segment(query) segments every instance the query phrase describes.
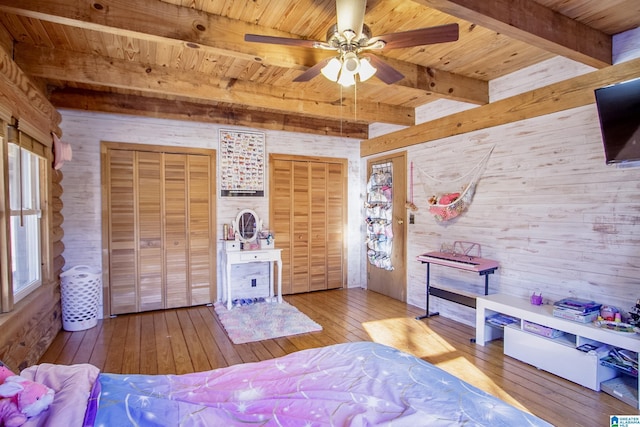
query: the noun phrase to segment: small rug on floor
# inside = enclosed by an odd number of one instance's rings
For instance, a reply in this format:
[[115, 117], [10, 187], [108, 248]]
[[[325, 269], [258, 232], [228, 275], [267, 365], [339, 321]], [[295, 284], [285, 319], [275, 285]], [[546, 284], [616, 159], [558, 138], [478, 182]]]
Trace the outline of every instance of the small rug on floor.
[[234, 344], [239, 344], [323, 330], [322, 327], [293, 306], [283, 301], [282, 303], [268, 302], [233, 307], [229, 311], [224, 303], [218, 302], [214, 303], [214, 308], [229, 337]]

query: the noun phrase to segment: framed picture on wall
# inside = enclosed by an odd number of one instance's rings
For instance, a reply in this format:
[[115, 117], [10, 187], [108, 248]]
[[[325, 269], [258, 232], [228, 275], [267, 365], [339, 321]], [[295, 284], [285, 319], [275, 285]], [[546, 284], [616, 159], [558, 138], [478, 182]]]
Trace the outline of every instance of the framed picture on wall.
[[265, 193], [265, 134], [260, 132], [254, 132], [220, 129], [219, 134], [220, 139], [219, 150], [219, 173], [220, 197], [263, 197]]

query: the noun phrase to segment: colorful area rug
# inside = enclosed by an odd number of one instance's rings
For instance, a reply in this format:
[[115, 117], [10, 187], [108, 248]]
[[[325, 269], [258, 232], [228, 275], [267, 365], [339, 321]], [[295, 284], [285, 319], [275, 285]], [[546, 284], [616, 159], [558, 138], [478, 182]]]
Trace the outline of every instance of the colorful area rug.
[[298, 309], [283, 301], [282, 303], [275, 303], [266, 302], [234, 307], [229, 311], [223, 303], [215, 302], [214, 308], [229, 337], [234, 344], [239, 344], [323, 330], [321, 326], [302, 313]]

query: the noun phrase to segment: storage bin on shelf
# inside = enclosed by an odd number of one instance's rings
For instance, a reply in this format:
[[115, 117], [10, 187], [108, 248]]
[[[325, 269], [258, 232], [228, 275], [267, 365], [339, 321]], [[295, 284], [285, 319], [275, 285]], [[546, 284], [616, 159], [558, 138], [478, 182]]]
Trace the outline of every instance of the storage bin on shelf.
[[63, 329], [67, 331], [78, 331], [88, 329], [97, 325], [99, 300], [101, 287], [101, 270], [85, 265], [79, 265], [71, 268], [60, 274], [61, 284], [62, 314], [62, 321]]

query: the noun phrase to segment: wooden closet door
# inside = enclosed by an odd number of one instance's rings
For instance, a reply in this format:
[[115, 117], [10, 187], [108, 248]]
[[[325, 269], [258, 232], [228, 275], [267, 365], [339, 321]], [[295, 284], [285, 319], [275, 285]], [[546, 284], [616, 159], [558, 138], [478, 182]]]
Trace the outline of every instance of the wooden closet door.
[[171, 308], [190, 305], [188, 272], [189, 260], [188, 210], [187, 195], [188, 187], [187, 164], [188, 156], [180, 154], [166, 154], [164, 166], [164, 187], [165, 241], [164, 262], [166, 266], [166, 307]]
[[327, 222], [329, 213], [327, 209], [328, 200], [327, 175], [327, 164], [312, 162], [309, 165], [310, 180], [309, 178], [310, 200], [310, 208], [309, 227], [311, 237], [309, 241], [309, 272], [310, 270], [309, 290], [313, 291], [327, 289], [327, 278], [328, 274], [327, 261]]
[[[163, 153], [165, 147], [153, 147], [148, 151], [129, 149], [105, 149], [106, 177], [108, 238], [107, 246], [109, 269], [110, 315], [211, 303], [215, 294], [215, 153], [208, 149], [206, 154]], [[108, 145], [126, 146], [126, 144], [104, 143]]]
[[309, 258], [309, 249], [310, 237], [309, 226], [310, 212], [309, 189], [309, 167], [307, 162], [293, 162], [292, 169], [293, 183], [293, 198], [292, 202], [293, 212], [292, 223], [293, 227], [292, 236], [293, 237], [291, 249], [292, 253], [291, 261], [292, 279], [292, 292], [295, 293], [309, 291], [309, 279], [310, 275]]
[[106, 188], [108, 195], [109, 205], [108, 209], [109, 213], [108, 235], [109, 243], [109, 282], [111, 314], [117, 314], [137, 311], [138, 292], [137, 285], [137, 215], [136, 188], [135, 184], [137, 172], [135, 151], [110, 150], [106, 158], [109, 179]]
[[187, 204], [189, 234], [188, 271], [190, 288], [187, 294], [192, 298], [188, 305], [194, 305], [210, 303], [215, 295], [215, 289], [214, 285], [216, 276], [215, 259], [216, 253], [215, 222], [212, 217], [212, 212], [215, 212], [215, 197], [210, 196], [215, 193], [215, 167], [210, 156], [190, 155], [188, 159], [188, 206]]
[[158, 309], [164, 307], [164, 280], [163, 263], [158, 261], [163, 260], [162, 202], [161, 197], [162, 179], [162, 158], [160, 153], [137, 152], [122, 150], [111, 150], [109, 166], [110, 182], [109, 188], [110, 194], [110, 274], [111, 314], [118, 314]]
[[302, 157], [272, 154], [270, 158], [270, 215], [271, 227], [274, 232], [276, 248], [282, 249], [283, 273], [283, 293], [288, 294], [343, 287], [346, 282], [346, 245], [344, 232], [346, 225], [346, 160]]
[[164, 298], [163, 291], [164, 287], [163, 236], [162, 211], [163, 207], [162, 196], [162, 183], [163, 161], [161, 153], [137, 152], [136, 154], [138, 175], [137, 184], [135, 189], [138, 215], [137, 221], [138, 227], [138, 237], [137, 241], [138, 253], [138, 302], [137, 311], [146, 311], [164, 308]]
[[347, 198], [346, 194], [346, 174], [343, 164], [329, 163], [327, 166], [327, 179], [326, 226], [326, 253], [327, 289], [341, 288], [346, 282], [346, 274], [347, 268], [345, 264], [346, 245], [345, 230], [345, 220], [347, 213], [346, 202]]
[[212, 245], [215, 240], [210, 213], [213, 209], [212, 191], [211, 162], [209, 156], [174, 154], [165, 154], [165, 195], [166, 239], [165, 249], [166, 263], [166, 307], [171, 308], [210, 303], [212, 299], [211, 285], [215, 272], [212, 256], [215, 252]]
[[282, 249], [281, 253], [282, 263], [282, 290], [283, 294], [292, 294], [293, 290], [291, 277], [292, 255], [292, 237], [293, 197], [293, 179], [292, 172], [293, 162], [286, 160], [271, 159], [270, 164], [270, 214], [271, 228], [274, 234], [276, 247]]

